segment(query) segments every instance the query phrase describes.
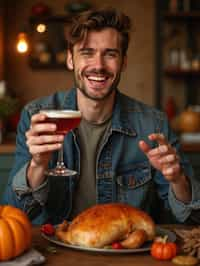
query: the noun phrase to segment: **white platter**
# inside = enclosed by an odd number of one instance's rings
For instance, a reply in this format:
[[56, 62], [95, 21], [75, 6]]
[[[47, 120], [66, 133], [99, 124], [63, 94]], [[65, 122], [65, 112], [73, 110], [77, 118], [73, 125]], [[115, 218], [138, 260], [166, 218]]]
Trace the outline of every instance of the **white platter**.
[[[93, 248], [83, 247], [75, 245], [68, 244], [58, 240], [56, 236], [48, 236], [42, 233], [42, 236], [49, 241], [57, 245], [72, 249], [77, 250], [83, 251], [90, 252], [104, 253], [119, 254], [136, 253], [149, 251], [151, 247], [152, 242], [146, 242], [141, 248], [133, 249], [122, 249], [102, 248]], [[156, 227], [156, 236], [163, 236], [167, 235], [168, 237], [168, 241], [173, 242], [177, 241], [176, 240], [176, 234], [173, 232], [167, 229], [160, 227]]]

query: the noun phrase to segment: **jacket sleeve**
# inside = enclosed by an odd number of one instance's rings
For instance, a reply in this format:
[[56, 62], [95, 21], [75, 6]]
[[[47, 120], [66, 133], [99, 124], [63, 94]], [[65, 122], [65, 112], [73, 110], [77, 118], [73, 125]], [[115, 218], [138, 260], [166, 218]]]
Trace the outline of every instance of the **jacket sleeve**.
[[191, 218], [195, 221], [195, 216], [198, 212], [195, 210], [200, 210], [200, 183], [194, 173], [191, 164], [181, 150], [180, 145], [180, 144], [177, 137], [170, 128], [168, 124], [167, 119], [165, 119], [163, 125], [163, 133], [164, 131], [167, 137], [168, 135], [168, 139], [170, 143], [176, 150], [180, 158], [180, 163], [185, 175], [188, 179], [191, 187], [192, 197], [191, 201], [190, 202], [186, 204], [178, 200], [175, 195], [170, 185], [169, 188], [168, 193], [168, 197], [169, 207], [170, 207], [173, 214], [179, 222], [184, 223], [186, 222], [186, 220]]
[[31, 159], [31, 155], [28, 150], [26, 143], [26, 139], [25, 132], [29, 129], [30, 125], [30, 115], [27, 109], [23, 109], [18, 127], [16, 141], [16, 146], [15, 159], [13, 167], [11, 171], [8, 183], [3, 198], [3, 203], [12, 205], [17, 207], [25, 211], [34, 224], [39, 224], [43, 223], [47, 219], [47, 215], [45, 209], [45, 203], [47, 199], [48, 189], [48, 181], [44, 182], [41, 186], [34, 190], [29, 187], [27, 183], [26, 174], [29, 163]]

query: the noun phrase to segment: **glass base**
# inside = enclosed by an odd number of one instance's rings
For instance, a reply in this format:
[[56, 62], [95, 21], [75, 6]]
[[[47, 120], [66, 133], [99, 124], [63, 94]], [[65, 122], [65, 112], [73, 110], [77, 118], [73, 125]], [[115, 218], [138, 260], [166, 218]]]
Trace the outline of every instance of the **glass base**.
[[77, 174], [77, 172], [69, 169], [64, 166], [57, 166], [56, 168], [52, 169], [48, 169], [45, 173], [45, 175], [54, 176], [72, 176]]

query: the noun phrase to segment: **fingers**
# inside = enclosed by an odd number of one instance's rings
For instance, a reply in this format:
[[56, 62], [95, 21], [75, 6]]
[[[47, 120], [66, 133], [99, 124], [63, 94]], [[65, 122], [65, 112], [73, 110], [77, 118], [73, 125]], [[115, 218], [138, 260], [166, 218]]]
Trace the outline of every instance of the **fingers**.
[[41, 113], [37, 113], [37, 114], [32, 115], [31, 120], [31, 124], [34, 124], [40, 122], [45, 121], [46, 117], [47, 116]]
[[151, 134], [147, 137], [152, 141], [156, 141], [158, 143], [158, 147], [150, 150], [148, 153], [149, 156], [162, 156], [166, 154], [174, 152], [175, 153], [176, 153], [175, 151], [168, 142], [164, 135], [162, 134], [156, 133], [152, 133], [154, 134]]
[[143, 141], [143, 140], [139, 142], [139, 146], [141, 150], [145, 153], [153, 167], [162, 172], [166, 179], [170, 181], [175, 181], [182, 171], [180, 164], [180, 159], [175, 148], [172, 147], [164, 136], [163, 134], [159, 134], [153, 133], [148, 136], [149, 140], [158, 142], [158, 147], [153, 148]]
[[164, 135], [160, 133], [153, 133], [148, 136], [149, 140], [154, 141], [155, 141], [160, 145], [167, 145], [168, 143], [168, 142]]
[[177, 154], [168, 154], [170, 155], [166, 155], [166, 156], [161, 158], [159, 161], [162, 165], [163, 164], [170, 163], [168, 164], [172, 163], [179, 162], [179, 158]]
[[166, 139], [163, 134], [155, 133], [148, 135], [149, 140], [154, 141], [155, 141], [160, 145], [156, 148], [152, 149], [147, 143], [142, 140], [139, 142], [139, 146], [141, 150], [145, 153], [150, 156], [155, 156], [163, 154], [167, 152], [168, 150], [168, 143]]
[[170, 166], [163, 168], [162, 172], [165, 177], [170, 181], [174, 181], [175, 180], [177, 176], [179, 176], [182, 171], [180, 164], [178, 162], [174, 164], [173, 164]]
[[36, 135], [43, 134], [45, 132], [54, 133], [56, 129], [56, 125], [54, 124], [45, 122], [46, 118], [47, 117], [43, 114], [41, 114], [40, 113], [32, 116], [31, 119], [30, 129], [27, 131], [26, 136], [27, 137], [34, 135], [34, 136]]
[[52, 123], [49, 123], [45, 122], [46, 118], [47, 117], [43, 114], [39, 113], [34, 115], [31, 118], [31, 123], [30, 128], [26, 133], [26, 143], [29, 149], [29, 151], [32, 155], [33, 156], [38, 154], [42, 154], [52, 152], [61, 148], [64, 137], [63, 135], [56, 135], [55, 133], [56, 129], [56, 125]]
[[37, 123], [39, 124], [35, 124], [31, 126], [29, 131], [27, 133], [28, 135], [26, 136], [35, 135], [46, 133], [48, 132], [53, 134], [54, 133], [56, 129], [56, 125], [55, 124], [45, 123]]
[[56, 150], [59, 150], [62, 146], [62, 144], [60, 143], [56, 143], [54, 144], [38, 145], [33, 145], [29, 146], [29, 151], [33, 156], [39, 154], [52, 152]]
[[179, 156], [178, 158], [177, 154], [171, 154], [164, 156], [159, 159], [159, 163], [161, 164], [162, 170], [163, 175], [167, 176], [176, 175], [180, 170], [180, 165]]
[[156, 148], [152, 149], [148, 152], [149, 157], [150, 156], [160, 156], [168, 153], [169, 151], [169, 146], [167, 145], [161, 145]]
[[41, 135], [43, 136], [34, 137], [30, 137], [28, 138], [26, 143], [29, 148], [29, 152], [33, 155], [39, 153], [43, 153], [57, 150], [61, 148], [63, 140], [64, 140], [64, 136], [54, 135], [47, 136]]
[[139, 142], [139, 146], [141, 150], [145, 153], [148, 153], [149, 152], [151, 148], [147, 143], [142, 140], [140, 141]]
[[37, 137], [33, 136], [29, 136], [29, 138], [27, 138], [27, 145], [38, 145], [52, 143], [62, 143], [64, 139], [64, 136], [62, 135], [40, 135]]

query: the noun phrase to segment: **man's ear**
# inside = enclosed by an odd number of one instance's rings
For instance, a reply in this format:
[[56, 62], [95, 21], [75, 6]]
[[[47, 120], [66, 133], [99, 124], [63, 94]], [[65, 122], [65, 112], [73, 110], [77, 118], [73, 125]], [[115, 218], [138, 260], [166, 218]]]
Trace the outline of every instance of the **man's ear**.
[[66, 61], [67, 67], [69, 70], [73, 70], [74, 68], [73, 62], [73, 58], [72, 54], [70, 50], [67, 51], [67, 56]]
[[127, 56], [125, 55], [123, 59], [122, 70], [122, 71], [126, 71], [125, 70], [127, 66]]

